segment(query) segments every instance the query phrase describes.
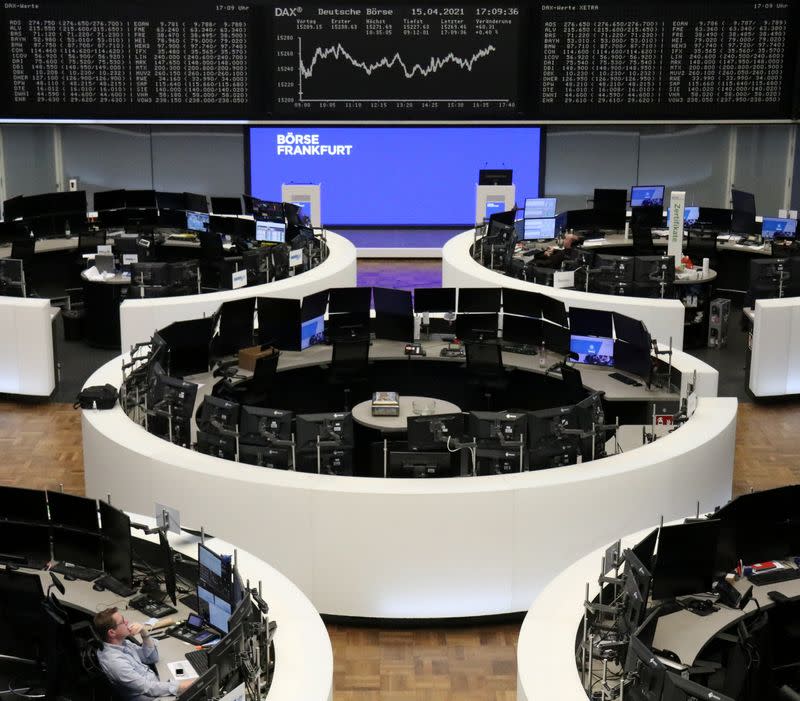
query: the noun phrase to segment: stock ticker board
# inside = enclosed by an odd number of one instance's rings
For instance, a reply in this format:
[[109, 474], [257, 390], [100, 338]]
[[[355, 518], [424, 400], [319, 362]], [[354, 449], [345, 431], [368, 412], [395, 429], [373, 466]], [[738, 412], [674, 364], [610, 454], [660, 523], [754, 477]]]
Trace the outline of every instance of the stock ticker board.
[[261, 0], [234, 2], [127, 0], [111, 3], [46, 0], [0, 4], [0, 119], [23, 119], [334, 120], [595, 120], [788, 119], [798, 114], [797, 2], [685, 1], [655, 4], [632, 0], [522, 4], [324, 4], [283, 6]]

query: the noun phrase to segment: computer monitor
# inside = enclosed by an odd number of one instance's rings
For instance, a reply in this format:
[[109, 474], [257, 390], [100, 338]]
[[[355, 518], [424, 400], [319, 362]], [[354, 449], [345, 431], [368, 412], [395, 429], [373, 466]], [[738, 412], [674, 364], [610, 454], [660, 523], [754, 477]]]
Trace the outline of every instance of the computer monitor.
[[501, 301], [501, 288], [459, 288], [458, 293], [458, 312], [492, 313], [500, 311]]
[[213, 627], [223, 633], [228, 633], [228, 622], [233, 609], [232, 602], [232, 583], [230, 558], [223, 557], [204, 544], [198, 542], [198, 576], [196, 590], [199, 609], [198, 613]]
[[698, 217], [696, 223], [696, 228], [713, 230], [722, 232], [730, 230], [731, 224], [732, 213], [730, 209], [725, 209], [705, 207], [698, 207]]
[[218, 311], [219, 325], [218, 335], [214, 338], [215, 353], [219, 356], [230, 355], [238, 352], [241, 348], [253, 346], [255, 306], [255, 298], [249, 297], [247, 298], [223, 302]]
[[563, 326], [551, 323], [546, 320], [542, 322], [542, 333], [544, 346], [549, 351], [563, 355], [567, 355], [570, 351], [570, 333], [569, 329]]
[[563, 433], [563, 429], [573, 428], [573, 409], [570, 405], [528, 412], [528, 440], [530, 469], [544, 469], [577, 463], [577, 439]]
[[601, 276], [605, 275], [611, 277], [614, 281], [621, 282], [634, 282], [634, 277], [635, 259], [630, 256], [625, 256], [609, 254], [597, 254], [594, 260], [592, 272], [596, 275]]
[[239, 449], [239, 462], [259, 467], [265, 467], [274, 469], [289, 470], [292, 466], [292, 456], [290, 448], [286, 447], [277, 447], [261, 445], [240, 444]]
[[196, 450], [201, 453], [229, 460], [235, 460], [237, 452], [237, 447], [236, 440], [234, 436], [221, 435], [198, 430], [196, 437]]
[[199, 212], [187, 211], [186, 216], [186, 226], [188, 230], [198, 232], [207, 232], [209, 229], [209, 214]]
[[645, 616], [646, 610], [646, 599], [640, 590], [638, 580], [634, 577], [629, 575], [624, 578], [622, 606], [620, 614], [617, 619], [617, 630], [624, 635], [629, 635], [635, 632], [642, 622]]
[[232, 433], [238, 430], [240, 411], [240, 404], [217, 397], [206, 395], [203, 400], [200, 410], [200, 415], [197, 421], [198, 427], [203, 431], [215, 434], [224, 433]]
[[211, 203], [211, 210], [214, 214], [225, 215], [240, 215], [243, 213], [241, 197], [214, 197], [213, 195], [210, 199]]
[[639, 185], [631, 187], [631, 194], [630, 203], [632, 208], [637, 207], [650, 207], [662, 210], [664, 201], [665, 189], [664, 185], [646, 186]]
[[624, 668], [632, 682], [625, 690], [625, 698], [631, 701], [661, 701], [662, 693], [666, 672], [665, 666], [658, 660], [653, 652], [636, 636], [632, 636], [629, 640]]
[[379, 287], [373, 287], [373, 294], [375, 314], [373, 326], [376, 338], [381, 338], [409, 342], [413, 341], [414, 331], [413, 306], [412, 295], [411, 291]]
[[220, 691], [228, 691], [240, 684], [242, 677], [242, 660], [245, 649], [245, 637], [243, 627], [240, 625], [230, 629], [227, 633], [208, 653], [208, 660], [209, 666], [216, 666], [218, 670], [220, 683]]
[[755, 216], [756, 212], [755, 198], [753, 193], [750, 193], [732, 188], [731, 193], [731, 198], [732, 210], [749, 213]]
[[[98, 191], [94, 193], [94, 210], [99, 212], [109, 210], [124, 209], [126, 205], [125, 202], [125, 190], [120, 189], [116, 190]], [[9, 216], [7, 209], [4, 204], [6, 220]]]
[[762, 221], [761, 236], [766, 241], [770, 241], [776, 238], [783, 239], [794, 240], [796, 236], [797, 220], [785, 218], [764, 218]]
[[612, 313], [607, 311], [576, 307], [570, 307], [569, 311], [570, 327], [571, 332], [576, 335], [589, 336], [612, 337]]
[[603, 211], [625, 212], [627, 203], [627, 190], [619, 189], [615, 189], [595, 188], [593, 196], [593, 209]]
[[630, 549], [633, 554], [637, 559], [648, 571], [652, 570], [654, 554], [659, 531], [659, 528], [654, 528], [650, 533]]
[[47, 495], [51, 524], [92, 532], [99, 532], [97, 500], [65, 493], [48, 491]]
[[245, 213], [249, 213], [253, 215], [255, 219], [260, 220], [285, 223], [286, 220], [284, 208], [284, 202], [266, 201], [256, 198], [244, 196], [245, 208]]
[[[187, 209], [184, 193], [180, 192], [168, 192], [156, 191], [156, 201], [159, 212], [166, 210], [173, 210], [186, 211]], [[97, 199], [97, 193], [94, 198]]]
[[162, 262], [138, 262], [131, 265], [131, 280], [132, 284], [151, 286], [168, 286], [170, 281], [169, 268], [168, 263]]
[[502, 340], [505, 342], [530, 346], [537, 347], [541, 345], [543, 341], [542, 319], [538, 318], [519, 316], [503, 313], [503, 321]]
[[719, 691], [711, 689], [671, 671], [665, 669], [663, 688], [660, 699], [660, 701], [696, 701], [700, 699], [712, 699], [715, 701], [733, 701], [733, 698], [723, 695]]
[[281, 243], [285, 243], [286, 239], [286, 224], [279, 222], [257, 220], [255, 224], [256, 229], [255, 234], [255, 238], [258, 242]]
[[543, 240], [554, 239], [556, 236], [555, 218], [540, 218], [536, 219], [525, 219], [523, 231], [523, 240]]
[[644, 324], [641, 320], [636, 319], [614, 312], [613, 313], [614, 334], [617, 340], [624, 341], [638, 347], [642, 347], [648, 349], [648, 353], [651, 346], [651, 337]]
[[[693, 227], [697, 224], [700, 217], [700, 208], [697, 206], [686, 206], [684, 209], [684, 225], [687, 229]], [[671, 209], [667, 208], [666, 226], [669, 227], [671, 219]], [[728, 210], [722, 210], [728, 212]]]
[[717, 573], [717, 554], [721, 522], [717, 520], [706, 520], [661, 527], [653, 572], [653, 589], [652, 594], [654, 599], [669, 599], [683, 595], [709, 592]]
[[795, 259], [772, 258], [763, 260], [754, 259], [750, 261], [750, 270], [749, 293], [754, 299], [787, 297], [796, 295], [800, 287], [800, 280], [798, 276], [800, 268], [794, 261]]
[[258, 322], [258, 340], [261, 345], [268, 344], [282, 350], [297, 351], [301, 350], [301, 304], [299, 300], [274, 297], [259, 297], [257, 314]]
[[296, 442], [298, 451], [307, 452], [316, 451], [318, 437], [320, 442], [331, 443], [337, 446], [352, 446], [353, 440], [353, 424], [352, 415], [348, 412], [330, 412], [332, 413], [300, 414], [296, 415]]
[[130, 525], [130, 519], [127, 514], [100, 499], [99, 504], [101, 523], [103, 569], [114, 578], [130, 586], [133, 577], [132, 556], [132, 545]]
[[391, 450], [388, 455], [387, 468], [387, 476], [391, 478], [434, 478], [458, 476], [458, 468], [454, 465], [453, 454], [445, 451], [433, 451]]
[[152, 410], [159, 410], [167, 414], [171, 414], [173, 421], [179, 421], [188, 422], [192, 417], [198, 388], [197, 384], [164, 374], [157, 377], [156, 386], [148, 399], [152, 402], [148, 408]]
[[524, 444], [527, 436], [528, 414], [522, 411], [474, 411], [469, 414], [467, 434], [480, 440], [496, 442], [507, 441], [513, 442], [522, 439]]
[[407, 420], [408, 446], [410, 451], [426, 451], [447, 450], [448, 442], [451, 437], [459, 439], [464, 435], [464, 415], [460, 413], [452, 413], [424, 416], [409, 416]]
[[178, 701], [208, 701], [208, 699], [217, 699], [220, 695], [220, 685], [219, 674], [217, 666], [213, 664], [192, 684], [177, 696]]
[[[137, 209], [157, 209], [156, 194], [154, 190], [125, 190], [125, 207]], [[97, 195], [94, 196], [96, 201]]]
[[512, 185], [513, 173], [512, 169], [479, 169], [479, 185], [493, 185], [497, 186], [502, 185]]
[[242, 406], [240, 416], [240, 442], [252, 445], [269, 445], [276, 440], [291, 440], [292, 426], [294, 416], [293, 412], [280, 409], [266, 408], [251, 406]]
[[634, 282], [642, 284], [672, 284], [675, 279], [675, 269], [674, 258], [671, 256], [636, 256], [634, 259]]
[[0, 562], [10, 561], [20, 564], [28, 564], [34, 567], [41, 567], [51, 559], [50, 528], [45, 524], [22, 523], [7, 521], [0, 521]]
[[502, 288], [502, 307], [504, 313], [533, 317], [540, 317], [542, 313], [542, 300], [546, 298], [538, 293], [512, 288]]
[[647, 347], [629, 343], [618, 339], [614, 341], [613, 356], [614, 367], [618, 370], [624, 371], [642, 378], [648, 381], [651, 371], [652, 365], [650, 349]]
[[310, 347], [324, 342], [325, 338], [325, 320], [324, 315], [320, 315], [301, 322], [301, 350], [305, 350]]
[[575, 362], [583, 364], [604, 366], [609, 367], [614, 367], [614, 340], [609, 337], [602, 337], [571, 334], [570, 341], [570, 351], [578, 356]]
[[426, 312], [435, 313], [447, 313], [456, 311], [456, 288], [448, 287], [442, 288], [415, 288], [413, 297], [415, 313], [422, 313]]
[[542, 315], [545, 320], [564, 327], [568, 326], [568, 317], [565, 304], [560, 300], [543, 295], [540, 298]]
[[334, 288], [329, 290], [329, 313], [362, 312], [370, 312], [372, 289], [371, 287], [347, 287], [345, 288]]
[[186, 208], [189, 211], [193, 211], [197, 212], [208, 213], [208, 201], [207, 196], [203, 194], [191, 193], [183, 192]]
[[177, 603], [177, 590], [175, 564], [175, 557], [166, 535], [163, 530], [158, 530], [159, 542], [159, 548], [161, 555], [161, 563], [164, 574], [165, 591], [173, 604]]
[[0, 486], [0, 520], [36, 523], [49, 523], [46, 494], [44, 490], [31, 489], [7, 486]]
[[456, 334], [459, 339], [466, 341], [477, 341], [497, 338], [498, 334], [499, 320], [499, 313], [460, 313], [456, 319]]
[[0, 655], [40, 662], [43, 658], [42, 621], [42, 605], [44, 601], [44, 592], [41, 579], [38, 573], [26, 573], [0, 568]]
[[758, 223], [756, 222], [755, 215], [749, 212], [733, 209], [730, 224], [730, 232], [737, 234], [742, 234], [748, 236], [760, 233], [760, 229]]
[[557, 198], [526, 198], [524, 206], [524, 219], [542, 219], [555, 217]]

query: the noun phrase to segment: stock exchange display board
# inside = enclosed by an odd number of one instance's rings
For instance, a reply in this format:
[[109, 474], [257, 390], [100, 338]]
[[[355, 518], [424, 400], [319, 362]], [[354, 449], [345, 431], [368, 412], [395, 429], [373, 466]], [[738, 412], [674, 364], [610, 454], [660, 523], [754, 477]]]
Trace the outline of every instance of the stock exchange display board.
[[126, 0], [110, 3], [48, 0], [2, 3], [0, 11], [0, 119], [290, 120], [351, 119], [501, 120], [788, 119], [798, 114], [797, 2], [682, 1], [654, 4], [634, 0], [501, 4], [484, 3], [279, 5], [261, 0], [234, 2]]

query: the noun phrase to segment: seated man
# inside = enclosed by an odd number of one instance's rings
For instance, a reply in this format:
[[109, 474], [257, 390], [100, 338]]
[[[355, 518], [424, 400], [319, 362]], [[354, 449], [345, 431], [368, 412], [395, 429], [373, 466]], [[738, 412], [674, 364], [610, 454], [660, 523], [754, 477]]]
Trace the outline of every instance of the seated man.
[[[145, 701], [154, 697], [175, 696], [190, 686], [194, 680], [174, 681], [160, 681], [155, 673], [148, 665], [158, 661], [158, 651], [155, 640], [151, 638], [147, 629], [141, 624], [128, 622], [116, 608], [108, 608], [96, 614], [93, 621], [94, 627], [104, 646], [98, 652], [98, 661], [104, 673], [109, 680], [117, 697], [134, 701]], [[127, 638], [141, 633], [142, 645], [137, 646]]]
[[563, 248], [551, 246], [544, 251], [544, 254], [536, 258], [535, 266], [540, 267], [558, 269], [562, 267], [563, 262], [569, 257], [570, 251], [573, 247], [577, 248], [583, 242], [583, 238], [573, 233], [569, 233], [564, 237]]

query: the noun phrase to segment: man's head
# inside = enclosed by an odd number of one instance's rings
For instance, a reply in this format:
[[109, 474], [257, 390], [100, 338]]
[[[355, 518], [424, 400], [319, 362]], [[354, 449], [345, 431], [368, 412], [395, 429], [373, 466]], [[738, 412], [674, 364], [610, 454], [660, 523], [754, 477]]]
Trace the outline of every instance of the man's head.
[[125, 639], [131, 635], [127, 621], [115, 606], [101, 611], [94, 616], [93, 623], [95, 630], [102, 641], [114, 644], [121, 644]]

